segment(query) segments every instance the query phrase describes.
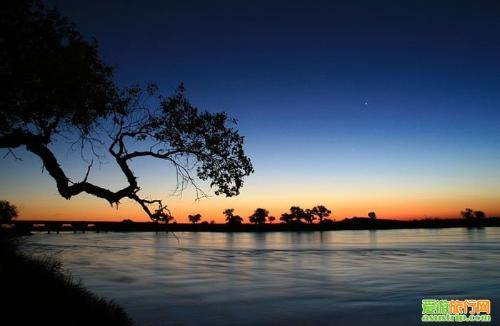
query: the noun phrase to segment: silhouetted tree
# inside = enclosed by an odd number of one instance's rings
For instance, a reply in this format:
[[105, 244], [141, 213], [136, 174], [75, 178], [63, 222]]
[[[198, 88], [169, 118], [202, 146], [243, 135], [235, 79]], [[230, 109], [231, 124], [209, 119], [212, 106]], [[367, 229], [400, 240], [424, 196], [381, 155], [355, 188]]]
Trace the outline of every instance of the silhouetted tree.
[[307, 218], [307, 212], [303, 209], [297, 206], [292, 206], [290, 209], [290, 211], [296, 222], [302, 222], [302, 220]]
[[123, 218], [122, 223], [126, 224], [130, 224], [135, 222], [134, 221], [130, 219], [124, 219]]
[[273, 224], [272, 223], [276, 220], [276, 217], [272, 216], [269, 216], [268, 219], [269, 223]]
[[331, 210], [330, 210], [323, 205], [319, 205], [312, 208], [311, 212], [313, 215], [318, 217], [319, 221], [319, 223], [322, 223], [324, 219], [329, 217], [331, 213]]
[[303, 218], [307, 223], [312, 224], [315, 219], [315, 215], [313, 213], [311, 209], [306, 209], [304, 212]]
[[482, 211], [474, 211], [474, 215], [475, 219], [479, 219], [478, 220], [486, 218], [486, 214]]
[[463, 218], [470, 220], [474, 218], [474, 211], [472, 209], [468, 208], [467, 208], [463, 211], [461, 211], [461, 214]]
[[269, 213], [270, 212], [265, 209], [261, 208], [257, 208], [251, 216], [249, 216], [249, 219], [250, 223], [259, 224], [264, 224], [266, 221], [267, 216], [268, 218]]
[[243, 218], [242, 217], [238, 215], [234, 215], [234, 209], [227, 209], [223, 211], [224, 216], [225, 215], [227, 224], [235, 225], [239, 225], [243, 222]]
[[16, 219], [18, 215], [18, 211], [17, 207], [13, 205], [9, 202], [5, 200], [0, 200], [0, 224], [7, 224], [11, 223], [13, 219]]
[[280, 218], [280, 220], [284, 222], [285, 223], [290, 223], [292, 222], [294, 218], [292, 214], [288, 213], [283, 213]]
[[376, 218], [376, 213], [374, 212], [370, 212], [369, 211], [368, 216], [371, 220], [375, 220]]
[[[122, 199], [130, 199], [138, 203], [147, 215], [154, 221], [170, 221], [171, 215], [165, 204], [159, 199], [147, 199], [141, 195], [138, 180], [130, 165], [131, 161], [143, 158], [155, 158], [171, 164], [177, 173], [179, 182], [177, 189], [181, 191], [191, 184], [196, 190], [197, 197], [206, 195], [196, 186], [195, 178], [208, 180], [216, 195], [224, 194], [228, 197], [238, 195], [244, 178], [254, 171], [251, 162], [245, 154], [243, 148], [244, 139], [234, 127], [236, 121], [228, 119], [226, 113], [212, 113], [200, 111], [188, 102], [182, 84], [173, 96], [166, 98], [158, 94], [157, 86], [151, 85], [144, 89], [136, 87], [121, 90], [116, 87], [112, 78], [112, 69], [104, 63], [98, 53], [97, 41], [87, 41], [66, 18], [60, 16], [57, 11], [47, 9], [39, 0], [17, 0], [4, 3], [0, 12], [0, 51], [2, 94], [0, 98], [0, 146], [15, 158], [14, 149], [23, 148], [40, 158], [45, 169], [55, 181], [60, 195], [66, 199], [85, 193], [104, 199], [112, 205], [118, 205]], [[88, 181], [94, 158], [102, 159], [104, 149], [116, 163], [128, 183], [124, 188], [115, 191]], [[53, 151], [53, 146], [59, 139], [79, 150], [82, 157], [88, 159], [89, 165], [82, 181], [70, 180]]]
[[292, 206], [290, 209], [290, 213], [283, 213], [280, 218], [283, 222], [288, 223], [294, 222], [301, 223], [302, 219], [306, 219], [306, 217], [307, 213], [301, 208], [297, 206]]
[[194, 224], [198, 223], [201, 219], [202, 215], [198, 213], [193, 215], [188, 215], [188, 218], [191, 223]]

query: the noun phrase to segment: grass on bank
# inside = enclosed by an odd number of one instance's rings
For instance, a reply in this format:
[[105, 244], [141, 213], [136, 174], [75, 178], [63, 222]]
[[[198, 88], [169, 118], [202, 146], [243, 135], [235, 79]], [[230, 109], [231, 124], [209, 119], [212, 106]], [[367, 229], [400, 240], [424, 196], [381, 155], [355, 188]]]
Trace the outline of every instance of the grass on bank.
[[14, 239], [0, 239], [0, 277], [2, 304], [0, 319], [0, 324], [7, 325], [133, 325], [132, 321], [122, 308], [112, 302], [99, 297], [89, 291], [63, 270], [59, 262], [51, 258], [35, 258], [22, 253], [17, 247]]

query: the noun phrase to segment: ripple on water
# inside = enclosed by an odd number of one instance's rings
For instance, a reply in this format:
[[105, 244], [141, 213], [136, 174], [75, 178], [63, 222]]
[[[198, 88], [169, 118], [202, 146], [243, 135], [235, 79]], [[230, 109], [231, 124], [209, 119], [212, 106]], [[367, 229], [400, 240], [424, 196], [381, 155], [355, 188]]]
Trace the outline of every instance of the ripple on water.
[[498, 228], [474, 229], [408, 230], [256, 233], [179, 233], [179, 240], [165, 234], [141, 233], [41, 234], [26, 238], [22, 246], [27, 250], [36, 254], [53, 254], [92, 291], [113, 299], [124, 306], [139, 323], [150, 325], [216, 323], [265, 324], [308, 323], [330, 321], [342, 314], [355, 313], [360, 319], [360, 323], [376, 325], [377, 321], [368, 312], [382, 315], [395, 314], [382, 325], [416, 324], [420, 311], [420, 299], [427, 297], [453, 298], [467, 296], [489, 298], [495, 302], [499, 301], [500, 285], [498, 279], [500, 272], [500, 232]]

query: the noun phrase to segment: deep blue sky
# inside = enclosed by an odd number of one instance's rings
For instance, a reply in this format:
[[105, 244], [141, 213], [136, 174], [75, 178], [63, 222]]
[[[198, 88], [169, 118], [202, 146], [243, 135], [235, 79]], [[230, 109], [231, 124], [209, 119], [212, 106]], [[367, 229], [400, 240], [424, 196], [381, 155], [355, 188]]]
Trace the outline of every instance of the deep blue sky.
[[85, 35], [97, 37], [105, 60], [116, 67], [116, 79], [122, 86], [136, 83], [157, 82], [164, 91], [169, 92], [181, 81], [185, 82], [193, 102], [210, 110], [225, 110], [239, 119], [252, 135], [268, 139], [270, 134], [279, 139], [301, 134], [303, 140], [313, 136], [357, 138], [365, 136], [390, 138], [437, 137], [453, 138], [495, 136], [499, 114], [497, 102], [500, 80], [500, 4], [490, 1], [178, 1], [134, 1], [53, 2], [75, 22]]
[[102, 55], [108, 63], [116, 67], [115, 79], [122, 86], [155, 81], [166, 94], [184, 81], [193, 104], [211, 111], [223, 110], [239, 120], [240, 130], [246, 136], [249, 154], [253, 157], [256, 170], [241, 197], [241, 208], [255, 201], [267, 201], [277, 209], [296, 204], [308, 205], [322, 200], [345, 215], [365, 214], [365, 209], [377, 209], [389, 216], [452, 215], [464, 206], [481, 205], [486, 210], [500, 212], [500, 145], [500, 4], [495, 1], [456, 1], [51, 1], [76, 24], [83, 34], [99, 41]]

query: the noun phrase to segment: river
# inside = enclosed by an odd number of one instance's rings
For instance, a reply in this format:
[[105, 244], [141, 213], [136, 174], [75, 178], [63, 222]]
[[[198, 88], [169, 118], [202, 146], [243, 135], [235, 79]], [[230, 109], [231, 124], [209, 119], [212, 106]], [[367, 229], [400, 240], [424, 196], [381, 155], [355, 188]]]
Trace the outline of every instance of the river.
[[500, 300], [500, 228], [467, 229], [463, 228], [431, 229], [356, 231], [243, 233], [190, 232], [173, 234], [137, 233], [36, 234], [23, 240], [21, 248], [36, 255], [49, 254], [62, 261], [64, 267], [94, 293], [113, 300], [122, 306], [139, 325], [266, 324], [409, 325], [418, 324], [421, 317], [421, 299], [428, 298], [458, 299], [492, 299], [492, 321], [498, 321], [497, 307]]

